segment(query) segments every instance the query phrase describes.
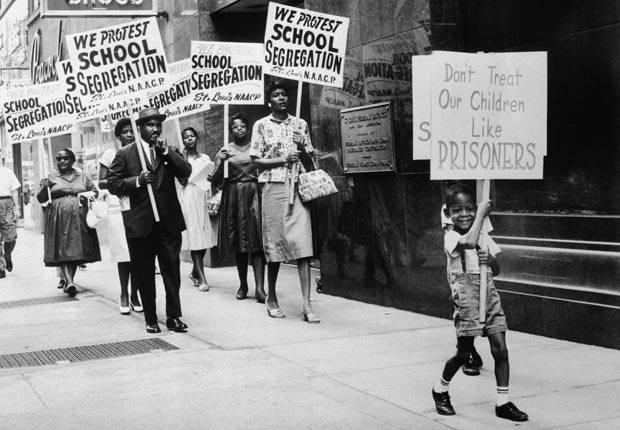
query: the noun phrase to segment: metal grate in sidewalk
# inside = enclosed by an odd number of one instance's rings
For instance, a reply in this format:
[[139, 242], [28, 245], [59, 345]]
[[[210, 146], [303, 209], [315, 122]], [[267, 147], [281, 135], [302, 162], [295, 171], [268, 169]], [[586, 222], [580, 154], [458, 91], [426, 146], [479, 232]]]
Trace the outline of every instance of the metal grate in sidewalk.
[[0, 368], [9, 368], [43, 366], [57, 364], [60, 362], [75, 362], [104, 359], [125, 356], [174, 350], [179, 348], [159, 338], [144, 339], [102, 344], [89, 345], [45, 350], [22, 353], [13, 353], [0, 355]]
[[74, 301], [78, 299], [71, 297], [67, 295], [56, 295], [58, 296], [43, 297], [28, 299], [16, 300], [10, 301], [0, 302], [0, 309], [14, 308], [19, 307], [48, 304], [63, 302]]

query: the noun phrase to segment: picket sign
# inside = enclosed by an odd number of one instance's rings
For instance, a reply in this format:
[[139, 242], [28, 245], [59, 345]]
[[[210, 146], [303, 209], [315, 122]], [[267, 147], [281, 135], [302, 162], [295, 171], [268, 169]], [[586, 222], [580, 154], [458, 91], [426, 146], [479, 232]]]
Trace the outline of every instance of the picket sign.
[[[139, 131], [134, 118], [133, 111], [133, 103], [129, 107], [129, 117], [134, 135], [137, 137], [135, 143], [137, 147], [138, 152], [142, 170], [143, 171], [147, 170], [147, 168], [144, 156], [144, 152], [141, 144]], [[157, 208], [153, 190], [152, 188], [152, 184], [148, 183], [146, 185], [149, 198], [153, 212], [155, 222], [160, 222], [159, 214]]]
[[[476, 180], [478, 202], [489, 200], [490, 179], [542, 179], [547, 143], [547, 52], [475, 53], [435, 51], [429, 57], [412, 59], [412, 79], [414, 112], [413, 158], [418, 159], [430, 158], [431, 180]], [[487, 298], [487, 264], [480, 266], [479, 322], [485, 322]], [[492, 229], [486, 216], [481, 229], [480, 245], [482, 250], [488, 251], [487, 235]]]
[[[191, 41], [192, 78], [192, 91], [195, 97], [207, 100], [212, 104], [224, 104], [223, 117], [223, 149], [229, 149], [229, 104], [263, 104], [264, 96], [264, 86], [262, 58], [262, 45], [257, 43], [222, 42], [208, 41]], [[224, 179], [228, 178], [229, 159], [225, 159], [223, 166], [224, 170], [223, 175]]]

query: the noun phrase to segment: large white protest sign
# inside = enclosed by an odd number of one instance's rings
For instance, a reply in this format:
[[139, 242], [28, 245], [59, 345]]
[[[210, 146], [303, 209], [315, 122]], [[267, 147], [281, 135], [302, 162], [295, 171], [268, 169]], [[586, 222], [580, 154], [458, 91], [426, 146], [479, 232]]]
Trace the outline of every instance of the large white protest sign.
[[432, 56], [412, 56], [412, 96], [413, 138], [413, 160], [425, 160], [430, 159], [431, 131], [431, 68]]
[[[208, 110], [210, 105], [206, 102], [194, 101], [191, 97], [191, 64], [189, 58], [177, 62], [169, 63], [169, 85], [155, 88], [146, 93], [131, 93], [125, 98], [103, 101], [96, 104], [92, 104], [76, 115], [75, 121], [83, 121], [95, 118], [105, 118], [114, 121], [129, 115], [129, 108], [133, 109], [134, 114], [143, 108], [152, 107], [158, 108], [160, 112], [170, 118], [180, 117]], [[58, 74], [61, 81], [66, 81], [76, 74], [70, 62], [66, 60], [58, 63]], [[73, 96], [77, 96], [79, 92], [76, 88], [72, 88], [67, 92]]]
[[194, 101], [218, 104], [264, 104], [264, 91], [262, 57], [262, 44], [250, 43], [191, 41], [191, 88]]
[[543, 163], [546, 152], [547, 78], [547, 52], [502, 53], [498, 54], [472, 54], [453, 52], [437, 51], [432, 54], [431, 88], [432, 96], [431, 112], [432, 122], [431, 149], [431, 179], [541, 179], [543, 175]]
[[66, 83], [68, 92], [77, 91], [84, 104], [89, 105], [104, 103], [133, 96], [146, 95], [158, 87], [165, 87], [168, 83], [168, 67], [156, 19], [150, 18], [73, 34], [67, 35], [66, 40], [70, 61], [74, 68], [74, 75]]
[[10, 144], [31, 140], [71, 133], [75, 122], [75, 115], [85, 109], [79, 98], [70, 96], [64, 91], [64, 87], [56, 82], [42, 84], [16, 88], [0, 92], [1, 108], [5, 121], [5, 129], [7, 140]]
[[264, 42], [264, 73], [293, 80], [302, 81], [341, 88], [343, 84], [343, 75], [349, 18], [311, 11], [270, 2], [268, 12]]

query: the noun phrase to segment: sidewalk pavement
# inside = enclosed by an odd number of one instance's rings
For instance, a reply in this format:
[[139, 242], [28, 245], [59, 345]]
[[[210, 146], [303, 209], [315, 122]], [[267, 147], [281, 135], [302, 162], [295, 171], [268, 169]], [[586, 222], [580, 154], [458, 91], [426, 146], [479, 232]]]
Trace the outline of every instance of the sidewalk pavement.
[[[42, 235], [21, 229], [15, 254], [15, 270], [0, 282], [0, 312], [4, 326], [0, 334], [0, 354], [4, 354], [141, 339], [158, 338], [176, 346], [177, 350], [35, 367], [0, 368], [0, 429], [81, 429], [85, 428], [162, 429], [489, 429], [520, 427], [526, 429], [558, 428], [585, 429], [620, 428], [620, 351], [513, 332], [507, 336], [511, 360], [511, 397], [520, 408], [530, 414], [530, 422], [517, 424], [494, 417], [495, 386], [491, 359], [486, 340], [475, 341], [485, 363], [480, 376], [470, 377], [457, 373], [450, 392], [458, 415], [449, 418], [436, 414], [430, 392], [446, 359], [454, 353], [455, 339], [451, 321], [389, 308], [313, 293], [313, 305], [323, 321], [315, 326], [302, 321], [300, 292], [295, 268], [283, 266], [279, 278], [279, 297], [286, 319], [269, 319], [264, 306], [252, 300], [236, 301], [234, 295], [238, 285], [235, 268], [207, 269], [211, 290], [203, 294], [193, 287], [188, 277], [190, 265], [182, 262], [181, 300], [189, 333], [182, 334], [164, 331], [161, 335], [145, 334], [143, 314], [121, 316], [118, 311], [118, 284], [115, 264], [103, 262], [90, 265], [75, 277], [80, 289], [76, 300], [27, 305], [17, 300], [64, 296], [56, 287], [55, 271], [42, 265]], [[159, 318], [165, 320], [163, 287], [158, 276]]]

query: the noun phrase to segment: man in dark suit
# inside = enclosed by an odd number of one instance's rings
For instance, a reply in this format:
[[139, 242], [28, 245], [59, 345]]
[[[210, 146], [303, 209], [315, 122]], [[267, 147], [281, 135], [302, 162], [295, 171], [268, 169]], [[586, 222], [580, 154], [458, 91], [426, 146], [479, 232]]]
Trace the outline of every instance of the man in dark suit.
[[[180, 320], [181, 310], [179, 293], [180, 285], [180, 264], [181, 232], [186, 228], [176, 192], [174, 178], [187, 178], [191, 172], [191, 165], [161, 139], [162, 123], [166, 117], [155, 108], [147, 108], [140, 111], [136, 123], [139, 129], [140, 139], [133, 143], [122, 148], [116, 155], [111, 165], [108, 180], [109, 189], [112, 194], [129, 197], [130, 208], [122, 212], [131, 260], [132, 275], [139, 286], [143, 305], [147, 333], [157, 333], [161, 331], [157, 323], [154, 261], [157, 255], [166, 293], [166, 324], [169, 330], [184, 332], [188, 326]], [[147, 188], [149, 183], [152, 187], [160, 220], [156, 223]], [[147, 169], [142, 168], [138, 151], [143, 151]]]

